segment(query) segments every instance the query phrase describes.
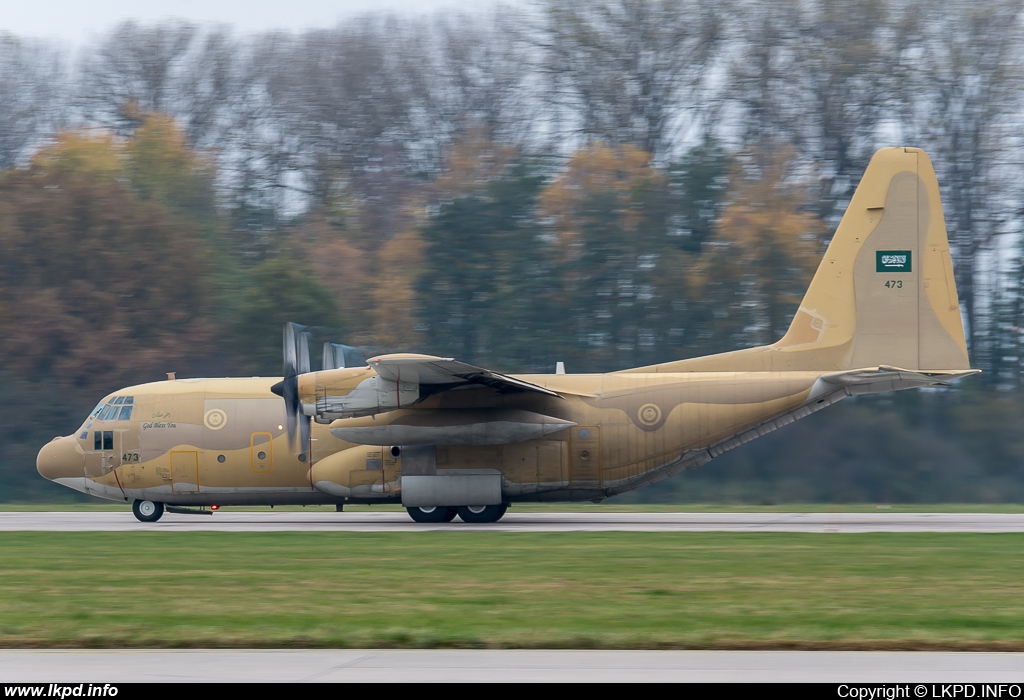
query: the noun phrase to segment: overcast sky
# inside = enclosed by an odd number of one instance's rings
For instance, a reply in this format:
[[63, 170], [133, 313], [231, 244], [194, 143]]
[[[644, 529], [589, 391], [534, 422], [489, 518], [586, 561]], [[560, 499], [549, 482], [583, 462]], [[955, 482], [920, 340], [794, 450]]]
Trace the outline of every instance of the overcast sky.
[[[63, 0], [0, 0], [0, 32], [6, 31], [22, 37], [53, 38], [79, 45], [93, 36], [105, 32], [123, 20], [132, 19], [148, 23], [168, 18], [178, 18], [200, 23], [227, 24], [241, 32], [277, 30], [299, 31], [304, 29], [333, 27], [342, 18], [374, 11], [393, 11], [397, 13], [426, 13], [441, 9], [476, 11], [494, 7], [499, 0]], [[505, 4], [522, 4], [527, 0], [505, 0]]]

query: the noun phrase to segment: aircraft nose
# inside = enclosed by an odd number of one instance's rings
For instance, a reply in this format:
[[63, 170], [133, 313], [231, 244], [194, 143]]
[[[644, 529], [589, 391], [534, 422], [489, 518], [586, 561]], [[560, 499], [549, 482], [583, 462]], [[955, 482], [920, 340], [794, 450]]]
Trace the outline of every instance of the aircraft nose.
[[51, 480], [68, 477], [82, 477], [84, 472], [84, 454], [74, 436], [57, 437], [42, 448], [37, 457], [37, 471], [45, 478]]

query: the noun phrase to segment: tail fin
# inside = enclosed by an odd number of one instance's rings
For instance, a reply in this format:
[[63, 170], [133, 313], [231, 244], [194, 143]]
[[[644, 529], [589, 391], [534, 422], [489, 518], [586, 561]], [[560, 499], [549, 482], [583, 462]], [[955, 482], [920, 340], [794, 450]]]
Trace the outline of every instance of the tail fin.
[[843, 370], [887, 365], [913, 370], [957, 370], [970, 368], [937, 179], [929, 158], [922, 150], [911, 148], [889, 148], [878, 151], [870, 162], [786, 335], [773, 345], [633, 370], [656, 371]]
[[779, 356], [771, 363], [778, 369], [847, 369], [885, 365], [918, 370], [949, 370], [970, 368], [936, 174], [926, 153], [916, 148], [889, 148], [878, 151], [871, 160], [786, 335], [772, 347]]

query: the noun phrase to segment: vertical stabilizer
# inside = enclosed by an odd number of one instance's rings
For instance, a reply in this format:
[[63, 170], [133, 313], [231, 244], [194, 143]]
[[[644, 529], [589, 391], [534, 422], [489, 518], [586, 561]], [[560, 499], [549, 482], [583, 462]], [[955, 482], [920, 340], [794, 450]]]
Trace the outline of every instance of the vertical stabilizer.
[[938, 185], [931, 161], [922, 150], [911, 148], [889, 148], [878, 151], [871, 160], [785, 337], [772, 347], [774, 369], [845, 369], [886, 365], [923, 370], [969, 369], [969, 363]]
[[970, 368], [937, 179], [929, 157], [918, 148], [883, 148], [873, 156], [784, 338], [773, 345], [629, 370], [645, 372], [726, 371], [845, 370], [886, 365], [911, 370], [961, 370]]

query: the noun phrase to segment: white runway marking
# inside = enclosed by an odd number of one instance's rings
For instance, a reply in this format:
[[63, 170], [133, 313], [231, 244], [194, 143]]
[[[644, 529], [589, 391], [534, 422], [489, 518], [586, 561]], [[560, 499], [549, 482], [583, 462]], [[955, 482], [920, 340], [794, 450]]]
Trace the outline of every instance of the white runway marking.
[[530, 513], [510, 511], [498, 524], [472, 525], [458, 521], [437, 525], [415, 523], [402, 512], [239, 512], [221, 511], [209, 516], [167, 514], [157, 523], [139, 523], [126, 507], [125, 513], [67, 512], [0, 512], [0, 531], [143, 531], [166, 532], [206, 531], [239, 532], [330, 531], [334, 532], [443, 531], [554, 532], [587, 531], [677, 532], [696, 531], [856, 533], [861, 532], [963, 532], [986, 533], [1024, 532], [1024, 514], [918, 513]]
[[940, 683], [972, 682], [1020, 683], [1024, 675], [1024, 653], [901, 652], [820, 652], [508, 650], [163, 650], [54, 651], [0, 650], [0, 682], [77, 682], [93, 683], [156, 682], [527, 682], [715, 682]]

